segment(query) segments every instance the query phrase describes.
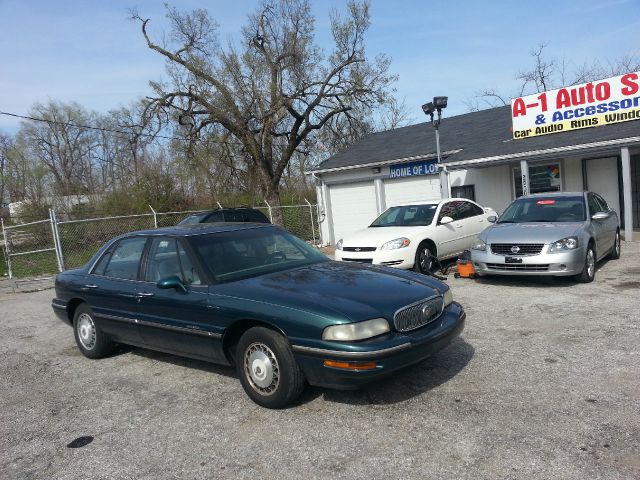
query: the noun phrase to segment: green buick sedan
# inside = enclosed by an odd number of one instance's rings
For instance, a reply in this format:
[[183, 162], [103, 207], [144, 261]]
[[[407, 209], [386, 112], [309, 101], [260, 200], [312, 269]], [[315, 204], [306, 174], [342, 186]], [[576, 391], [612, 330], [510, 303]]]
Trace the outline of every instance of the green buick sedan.
[[62, 320], [72, 326], [78, 348], [87, 358], [96, 359], [110, 354], [118, 342], [235, 367], [245, 392], [259, 405], [270, 408], [281, 408], [293, 402], [308, 384], [337, 389], [351, 389], [378, 380], [402, 368], [422, 360], [449, 344], [464, 328], [465, 312], [454, 300], [448, 286], [434, 278], [384, 267], [331, 261], [319, 251], [275, 225], [222, 223], [193, 225], [135, 232], [112, 239], [82, 268], [65, 271], [57, 276], [52, 309]]

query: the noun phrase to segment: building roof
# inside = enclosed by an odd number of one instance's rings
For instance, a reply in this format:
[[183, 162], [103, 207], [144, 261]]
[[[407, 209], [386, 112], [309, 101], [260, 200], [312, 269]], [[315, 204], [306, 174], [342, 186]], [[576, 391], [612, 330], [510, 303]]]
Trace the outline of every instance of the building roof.
[[[553, 149], [567, 149], [588, 144], [599, 144], [622, 139], [631, 139], [628, 143], [640, 143], [640, 121], [633, 121], [550, 134], [516, 140], [512, 139], [510, 105], [449, 117], [443, 116], [440, 128], [441, 149], [443, 153], [443, 163], [455, 164], [477, 160], [498, 161], [503, 157], [512, 158], [527, 152], [541, 153]], [[436, 157], [435, 133], [430, 121], [409, 126], [368, 135], [360, 141], [321, 163], [314, 172], [321, 173], [329, 170], [383, 163], [393, 161], [402, 162]]]

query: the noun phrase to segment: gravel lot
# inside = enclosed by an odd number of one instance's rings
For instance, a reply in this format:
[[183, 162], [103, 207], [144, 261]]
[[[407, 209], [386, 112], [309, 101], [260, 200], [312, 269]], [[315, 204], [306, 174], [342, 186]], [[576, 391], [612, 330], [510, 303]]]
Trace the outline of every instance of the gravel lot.
[[[75, 346], [71, 329], [57, 320], [49, 308], [53, 291], [0, 295], [0, 478], [31, 479], [135, 478], [139, 479], [198, 478], [312, 478], [625, 479], [640, 477], [640, 245], [624, 243], [621, 260], [600, 264], [595, 283], [580, 286], [567, 281], [468, 280], [449, 278], [455, 296], [468, 310], [467, 327], [461, 338], [441, 353], [385, 382], [357, 392], [339, 392], [309, 388], [297, 406], [280, 412], [261, 409], [248, 399], [231, 369], [129, 347], [109, 358], [93, 362], [82, 357]], [[74, 438], [91, 435], [94, 441], [81, 449], [66, 448]]]

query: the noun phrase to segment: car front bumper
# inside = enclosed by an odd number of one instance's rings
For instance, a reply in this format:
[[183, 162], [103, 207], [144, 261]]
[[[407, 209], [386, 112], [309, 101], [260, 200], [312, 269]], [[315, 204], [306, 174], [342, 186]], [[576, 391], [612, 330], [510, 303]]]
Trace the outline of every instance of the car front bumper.
[[339, 250], [335, 250], [334, 258], [338, 261], [346, 261], [378, 265], [383, 265], [396, 268], [405, 269], [409, 269], [414, 266], [415, 258], [415, 250], [410, 247], [390, 250], [380, 250], [378, 247], [375, 251], [365, 252], [359, 252]]
[[570, 276], [580, 274], [584, 268], [586, 252], [584, 246], [574, 250], [557, 253], [548, 253], [549, 246], [545, 245], [541, 254], [528, 256], [514, 257], [520, 259], [522, 263], [506, 263], [506, 256], [494, 254], [490, 250], [490, 245], [487, 245], [487, 251], [471, 250], [471, 257], [476, 274], [483, 275], [535, 275]]
[[[459, 303], [454, 302], [446, 308], [443, 313], [436, 321], [414, 331], [405, 334], [394, 332], [384, 336], [382, 341], [374, 339], [358, 350], [336, 350], [308, 347], [297, 345], [292, 346], [297, 361], [304, 373], [307, 380], [311, 385], [346, 390], [354, 389], [386, 377], [398, 370], [422, 361], [450, 344], [464, 330], [466, 315]], [[376, 362], [375, 369], [354, 371], [324, 366], [324, 360], [348, 362]]]

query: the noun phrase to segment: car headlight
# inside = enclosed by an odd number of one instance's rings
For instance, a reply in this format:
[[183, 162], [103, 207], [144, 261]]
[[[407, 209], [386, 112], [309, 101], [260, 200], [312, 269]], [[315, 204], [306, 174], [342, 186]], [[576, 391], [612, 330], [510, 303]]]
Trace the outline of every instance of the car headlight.
[[353, 341], [365, 339], [377, 336], [389, 332], [390, 329], [388, 321], [383, 318], [378, 318], [370, 320], [354, 323], [330, 326], [324, 329], [322, 336], [322, 340], [347, 341]]
[[471, 248], [473, 249], [471, 250], [482, 251], [486, 251], [486, 242], [479, 238], [477, 238], [473, 244]]
[[554, 242], [550, 244], [549, 253], [554, 253], [572, 250], [578, 248], [579, 244], [578, 238], [574, 237], [568, 237]]
[[444, 292], [443, 297], [444, 308], [445, 308], [453, 302], [453, 295], [451, 289], [449, 288]]
[[340, 239], [336, 244], [336, 249], [338, 250], [342, 250], [343, 243], [343, 239]]
[[385, 243], [382, 245], [381, 250], [388, 250], [404, 248], [409, 246], [411, 242], [408, 238], [402, 237], [390, 241]]

